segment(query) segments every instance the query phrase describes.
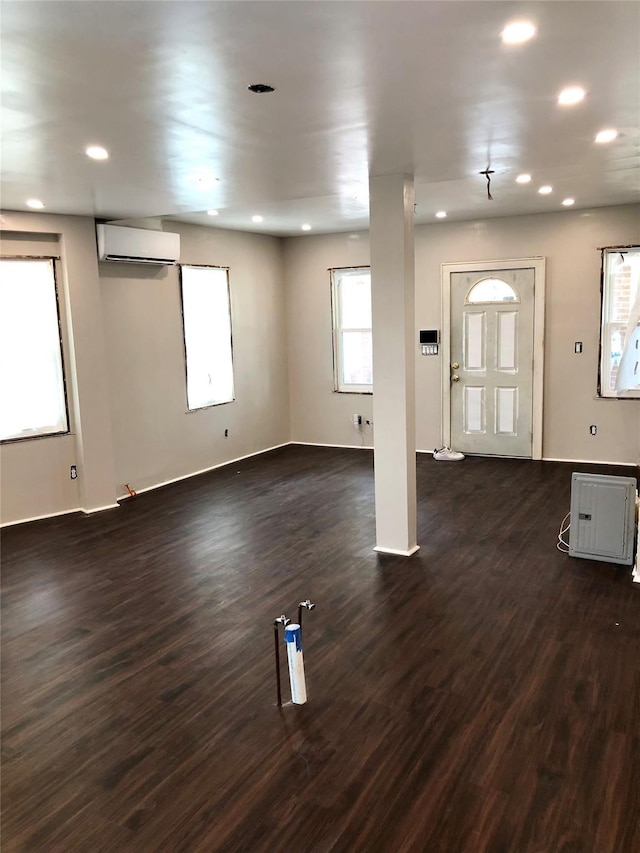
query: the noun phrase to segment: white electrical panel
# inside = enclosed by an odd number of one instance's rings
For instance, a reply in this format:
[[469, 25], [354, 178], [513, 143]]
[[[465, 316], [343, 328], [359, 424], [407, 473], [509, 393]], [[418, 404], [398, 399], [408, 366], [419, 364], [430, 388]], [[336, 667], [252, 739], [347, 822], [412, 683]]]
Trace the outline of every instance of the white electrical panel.
[[575, 557], [631, 565], [633, 561], [635, 534], [635, 502], [637, 485], [635, 478], [592, 474], [572, 473], [571, 520], [569, 543], [569, 555]]

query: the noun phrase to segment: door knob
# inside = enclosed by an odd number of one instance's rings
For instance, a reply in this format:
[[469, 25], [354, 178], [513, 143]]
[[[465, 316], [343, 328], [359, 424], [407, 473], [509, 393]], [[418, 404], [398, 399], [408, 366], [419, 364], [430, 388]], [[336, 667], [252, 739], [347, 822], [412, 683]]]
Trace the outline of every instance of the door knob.
[[451, 366], [452, 366], [452, 369], [457, 370], [459, 367], [460, 366], [458, 362], [453, 362]]
[[457, 374], [453, 374], [451, 378], [451, 381], [453, 382], [457, 382], [461, 379], [460, 378]]

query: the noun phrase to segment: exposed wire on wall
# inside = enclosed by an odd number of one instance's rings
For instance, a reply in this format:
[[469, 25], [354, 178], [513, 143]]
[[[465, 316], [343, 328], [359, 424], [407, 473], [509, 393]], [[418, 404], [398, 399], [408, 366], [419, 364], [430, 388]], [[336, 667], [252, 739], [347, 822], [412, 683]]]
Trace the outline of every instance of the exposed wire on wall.
[[570, 520], [565, 527], [565, 523], [570, 519], [571, 512], [566, 514], [561, 523], [558, 535], [557, 549], [563, 553], [569, 554], [569, 543], [563, 538], [570, 528]]
[[491, 170], [488, 165], [487, 168], [479, 173], [481, 175], [485, 175], [487, 182], [487, 194], [488, 200], [494, 200], [490, 190], [491, 180], [491, 175], [495, 173], [495, 170]]

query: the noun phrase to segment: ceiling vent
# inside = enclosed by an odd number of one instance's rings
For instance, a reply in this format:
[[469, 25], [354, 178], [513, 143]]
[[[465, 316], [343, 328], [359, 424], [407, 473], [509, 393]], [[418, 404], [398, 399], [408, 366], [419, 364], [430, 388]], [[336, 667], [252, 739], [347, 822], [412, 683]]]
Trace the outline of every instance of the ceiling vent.
[[174, 233], [105, 224], [98, 224], [96, 228], [99, 260], [104, 261], [127, 263], [162, 265], [176, 265], [180, 258], [180, 234]]

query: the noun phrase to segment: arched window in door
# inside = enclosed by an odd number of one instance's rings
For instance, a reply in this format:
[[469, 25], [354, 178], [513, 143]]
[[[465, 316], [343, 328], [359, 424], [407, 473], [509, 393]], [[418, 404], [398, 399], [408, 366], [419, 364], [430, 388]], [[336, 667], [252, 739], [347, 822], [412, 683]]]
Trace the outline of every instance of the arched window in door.
[[520, 299], [518, 295], [511, 285], [502, 279], [490, 277], [480, 280], [470, 289], [465, 300], [466, 304], [491, 303], [519, 303]]

